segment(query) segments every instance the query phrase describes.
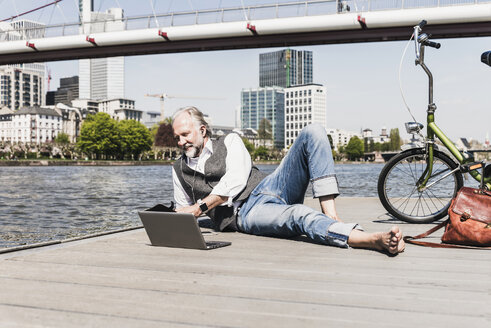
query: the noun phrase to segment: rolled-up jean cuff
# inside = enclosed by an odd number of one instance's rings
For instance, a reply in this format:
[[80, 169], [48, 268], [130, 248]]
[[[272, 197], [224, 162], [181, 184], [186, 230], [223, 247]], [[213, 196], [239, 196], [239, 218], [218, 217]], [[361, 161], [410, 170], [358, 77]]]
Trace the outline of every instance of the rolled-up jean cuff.
[[334, 195], [336, 198], [339, 194], [338, 184], [336, 176], [332, 175], [333, 176], [328, 176], [321, 178], [312, 180], [313, 192], [313, 194], [314, 198], [318, 198], [324, 196], [330, 195]]
[[345, 248], [349, 247], [348, 243], [348, 239], [350, 234], [353, 229], [363, 231], [363, 228], [359, 225], [355, 223], [334, 222], [328, 227], [327, 231], [326, 240], [329, 245]]

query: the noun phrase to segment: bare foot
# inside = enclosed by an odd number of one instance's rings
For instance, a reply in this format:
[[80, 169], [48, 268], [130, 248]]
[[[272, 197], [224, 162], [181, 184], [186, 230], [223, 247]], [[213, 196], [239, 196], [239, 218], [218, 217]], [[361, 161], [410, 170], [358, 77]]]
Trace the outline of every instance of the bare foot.
[[351, 232], [348, 239], [348, 243], [351, 247], [360, 248], [375, 249], [380, 251], [387, 252], [393, 255], [397, 254], [404, 251], [405, 245], [402, 237], [402, 233], [398, 226], [393, 226], [390, 231], [386, 232], [368, 233], [354, 229]]
[[403, 241], [402, 234], [398, 226], [393, 226], [389, 232], [383, 233], [379, 233], [377, 237], [376, 243], [379, 250], [387, 251], [391, 254], [397, 254], [403, 252], [405, 248], [405, 242]]

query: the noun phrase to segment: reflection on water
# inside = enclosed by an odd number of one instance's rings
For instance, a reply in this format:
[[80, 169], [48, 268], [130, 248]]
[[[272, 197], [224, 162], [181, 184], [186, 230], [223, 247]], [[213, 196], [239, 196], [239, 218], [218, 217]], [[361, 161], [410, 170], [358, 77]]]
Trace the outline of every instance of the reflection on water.
[[[0, 167], [0, 248], [53, 240], [57, 240], [104, 231], [123, 228], [141, 224], [136, 212], [162, 202], [167, 203], [172, 200], [172, 187], [171, 166], [64, 167]], [[342, 196], [364, 196], [377, 197], [377, 179], [383, 164], [362, 164], [358, 165], [338, 164], [336, 170]], [[272, 173], [276, 165], [258, 165], [261, 170]], [[309, 189], [306, 196], [313, 195]]]

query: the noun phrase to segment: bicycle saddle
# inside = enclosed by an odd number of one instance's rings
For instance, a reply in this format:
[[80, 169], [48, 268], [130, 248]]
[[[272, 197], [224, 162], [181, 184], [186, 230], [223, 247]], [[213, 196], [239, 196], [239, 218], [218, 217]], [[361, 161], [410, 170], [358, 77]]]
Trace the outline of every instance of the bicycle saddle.
[[481, 61], [489, 66], [491, 66], [491, 51], [486, 51], [488, 52], [484, 52], [481, 56]]

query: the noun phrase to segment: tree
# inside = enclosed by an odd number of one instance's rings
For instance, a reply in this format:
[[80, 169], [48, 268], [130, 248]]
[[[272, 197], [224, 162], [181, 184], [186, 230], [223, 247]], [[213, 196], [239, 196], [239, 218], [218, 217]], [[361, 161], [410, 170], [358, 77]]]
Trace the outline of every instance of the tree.
[[327, 135], [331, 149], [332, 154], [333, 158], [336, 158], [337, 155], [335, 150], [334, 149], [334, 145], [332, 137], [330, 134], [327, 134]]
[[97, 159], [101, 159], [102, 154], [107, 158], [113, 156], [117, 156], [120, 152], [121, 147], [119, 130], [117, 127], [117, 122], [106, 113], [99, 112], [97, 114], [89, 116], [82, 125], [81, 130], [80, 137], [77, 143], [78, 148], [83, 152], [90, 155], [95, 155]]
[[369, 152], [373, 152], [375, 149], [375, 145], [373, 139], [371, 139], [368, 146], [368, 150]]
[[267, 159], [268, 155], [268, 150], [266, 147], [262, 146], [256, 148], [254, 152], [254, 158], [257, 159]]
[[353, 136], [349, 141], [347, 146], [345, 147], [345, 151], [347, 154], [349, 159], [352, 160], [356, 160], [360, 158], [364, 155], [364, 144], [362, 140], [356, 136]]
[[255, 148], [253, 144], [246, 138], [243, 137], [241, 138], [246, 148], [249, 153], [250, 154], [252, 155], [254, 151]]
[[127, 155], [131, 155], [133, 159], [138, 159], [143, 152], [151, 149], [152, 141], [151, 135], [149, 130], [141, 123], [134, 120], [123, 120], [118, 123], [118, 127], [121, 138], [121, 157], [123, 158]]
[[69, 137], [66, 133], [60, 132], [56, 137], [54, 141], [59, 144], [66, 144], [70, 143]]
[[167, 123], [161, 123], [157, 131], [154, 142], [155, 146], [160, 147], [177, 147], [177, 142], [174, 138], [173, 129], [172, 130], [172, 125]]
[[401, 144], [401, 139], [400, 137], [398, 128], [396, 128], [390, 130], [390, 150], [395, 151], [401, 150], [400, 149]]
[[260, 121], [258, 131], [258, 138], [261, 140], [263, 140], [263, 146], [265, 146], [265, 144], [266, 140], [270, 140], [272, 139], [271, 128], [271, 124], [268, 119], [264, 118]]

